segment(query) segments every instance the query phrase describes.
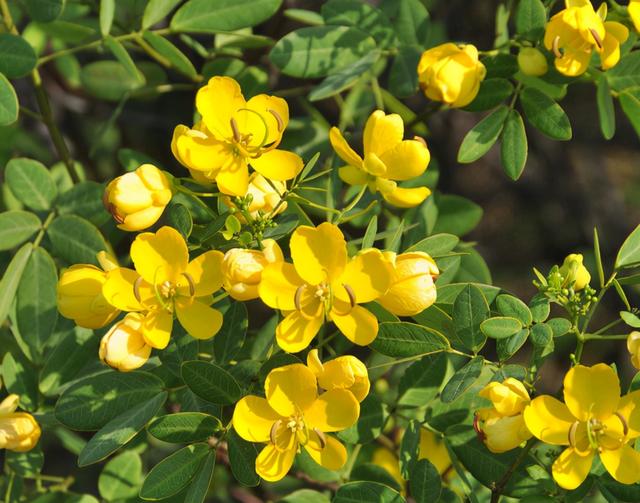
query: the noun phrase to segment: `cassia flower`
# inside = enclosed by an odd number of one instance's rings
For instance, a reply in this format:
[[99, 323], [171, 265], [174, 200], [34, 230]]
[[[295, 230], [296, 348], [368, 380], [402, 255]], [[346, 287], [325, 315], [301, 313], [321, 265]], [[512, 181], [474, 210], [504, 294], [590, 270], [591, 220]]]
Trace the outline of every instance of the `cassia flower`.
[[636, 369], [640, 370], [640, 332], [636, 331], [632, 331], [627, 338], [626, 344], [631, 357], [631, 363]]
[[439, 270], [435, 262], [426, 252], [408, 252], [398, 255], [393, 252], [384, 252], [385, 256], [393, 267], [391, 285], [385, 294], [377, 300], [387, 311], [399, 316], [414, 316], [433, 304], [437, 297], [435, 281], [439, 275]]
[[596, 13], [590, 0], [565, 0], [565, 8], [552, 17], [547, 26], [544, 37], [544, 44], [547, 49], [552, 51], [555, 56], [555, 67], [562, 74], [573, 77], [583, 74], [587, 69], [594, 49], [600, 56], [601, 65], [604, 70], [611, 68], [616, 65], [620, 58], [620, 46], [628, 37], [628, 29], [620, 23], [605, 20], [607, 16], [607, 3], [602, 3]]
[[293, 364], [273, 369], [265, 380], [265, 398], [253, 395], [245, 396], [236, 404], [232, 420], [233, 426], [240, 437], [248, 441], [267, 444], [258, 455], [255, 466], [257, 474], [265, 480], [274, 481], [282, 479], [292, 466], [296, 454], [302, 446], [317, 463], [331, 470], [338, 470], [344, 465], [347, 455], [345, 447], [335, 438], [327, 433], [344, 430], [356, 422], [359, 415], [359, 403], [351, 392], [344, 389], [333, 389], [318, 395], [316, 377], [304, 364]]
[[366, 345], [374, 340], [378, 331], [378, 322], [373, 314], [359, 304], [373, 301], [386, 292], [390, 283], [391, 266], [378, 249], [366, 249], [349, 260], [344, 236], [337, 226], [325, 222], [316, 227], [300, 226], [293, 232], [290, 242], [290, 247], [293, 264], [282, 262], [270, 264], [264, 268], [259, 288], [259, 295], [263, 302], [272, 308], [283, 310], [287, 314], [276, 328], [276, 340], [281, 348], [289, 352], [297, 352], [307, 347], [326, 320], [332, 321], [343, 334], [355, 344]]
[[57, 286], [57, 304], [59, 312], [66, 318], [73, 319], [77, 325], [85, 328], [96, 329], [104, 326], [113, 321], [120, 311], [109, 303], [103, 295], [102, 288], [106, 280], [107, 271], [118, 267], [116, 260], [105, 252], [100, 252], [97, 257], [102, 269], [90, 264], [76, 264], [64, 270], [59, 279]]
[[218, 251], [208, 251], [190, 261], [187, 245], [180, 233], [171, 227], [164, 226], [155, 233], [140, 233], [132, 244], [130, 253], [135, 269], [119, 268], [109, 271], [103, 289], [103, 293], [108, 302], [122, 311], [143, 313], [142, 329], [143, 337], [149, 346], [159, 349], [165, 348], [169, 341], [175, 313], [180, 323], [189, 334], [198, 339], [208, 339], [217, 333], [222, 324], [222, 314], [217, 309], [210, 307], [213, 293], [221, 288], [223, 281], [221, 269], [223, 254]]
[[525, 408], [524, 419], [527, 427], [535, 437], [548, 444], [568, 446], [552, 464], [552, 474], [558, 485], [569, 490], [577, 488], [586, 478], [591, 468], [594, 457], [598, 455], [605, 468], [615, 480], [624, 484], [631, 484], [640, 481], [640, 453], [633, 449], [633, 441], [640, 436], [640, 391], [629, 393], [621, 398], [619, 381], [614, 369], [603, 363], [591, 367], [577, 365], [568, 371], [564, 379], [564, 403], [549, 395], [543, 395], [536, 398]]
[[172, 197], [173, 193], [172, 184], [165, 173], [151, 164], [143, 164], [133, 172], [127, 173], [112, 180], [106, 187], [103, 199], [104, 205], [118, 223], [118, 228], [128, 231], [139, 231], [150, 227], [159, 219]]
[[196, 107], [203, 120], [191, 129], [181, 124], [175, 128], [172, 143], [172, 150], [177, 160], [191, 171], [201, 174], [200, 180], [216, 181], [220, 191], [226, 195], [243, 196], [247, 193], [249, 182], [248, 166], [271, 180], [284, 181], [295, 177], [303, 167], [302, 158], [291, 152], [277, 149], [289, 120], [288, 105], [284, 99], [264, 94], [257, 95], [246, 101], [239, 85], [233, 78], [216, 76], [210, 79], [208, 83], [197, 92]]
[[104, 363], [117, 370], [125, 372], [137, 369], [146, 363], [150, 356], [152, 347], [147, 344], [143, 335], [142, 325], [145, 317], [139, 313], [128, 313], [122, 320], [113, 325], [103, 337], [100, 344], [99, 351], [99, 357]]
[[370, 387], [367, 368], [362, 361], [352, 355], [341, 356], [324, 363], [320, 360], [317, 349], [312, 349], [307, 356], [307, 366], [314, 374], [318, 381], [319, 387], [327, 391], [335, 389], [345, 389], [351, 392], [360, 403], [368, 394]]
[[585, 288], [589, 283], [591, 279], [590, 273], [583, 264], [583, 258], [582, 254], [571, 254], [564, 258], [563, 265], [559, 268], [559, 273], [565, 278], [563, 283], [567, 286], [573, 286], [574, 291], [579, 291]]
[[345, 182], [351, 185], [367, 185], [372, 193], [380, 192], [386, 201], [397, 207], [412, 207], [422, 203], [431, 192], [427, 187], [409, 188], [398, 187], [397, 182], [411, 179], [420, 175], [425, 171], [430, 160], [430, 153], [423, 139], [416, 137], [410, 140], [403, 140], [404, 126], [402, 119], [398, 114], [386, 114], [379, 109], [371, 114], [366, 123], [363, 137], [364, 157], [360, 157], [350, 146], [337, 128], [332, 126], [329, 135], [330, 141], [337, 154], [347, 165], [339, 169], [339, 176]]
[[258, 287], [260, 283], [264, 267], [271, 263], [283, 262], [284, 258], [281, 250], [277, 242], [271, 239], [262, 240], [263, 250], [253, 250], [237, 248], [229, 250], [225, 253], [222, 265], [222, 272], [224, 279], [223, 287], [235, 300], [244, 301], [259, 298]]
[[470, 44], [458, 46], [452, 43], [445, 43], [427, 50], [422, 55], [417, 68], [419, 83], [427, 98], [436, 101], [443, 102], [453, 107], [464, 107], [474, 100], [479, 90], [480, 85], [486, 74], [486, 67], [479, 61], [477, 48]]
[[548, 69], [547, 60], [544, 55], [539, 49], [531, 47], [522, 47], [518, 53], [517, 60], [520, 71], [524, 74], [530, 76], [541, 76], [547, 73]]
[[5, 449], [17, 452], [25, 452], [33, 449], [36, 445], [41, 435], [41, 431], [40, 427], [31, 414], [24, 412], [16, 412], [19, 402], [19, 397], [15, 394], [11, 394], [0, 403], [0, 449]]
[[523, 417], [523, 412], [530, 399], [529, 395], [522, 382], [512, 378], [507, 378], [502, 383], [493, 381], [488, 384], [479, 392], [480, 396], [492, 401], [492, 407], [481, 409], [476, 412], [474, 425], [479, 436], [491, 452], [500, 453], [516, 448], [523, 442], [532, 437], [526, 426]]
[[630, 0], [628, 7], [628, 13], [632, 21], [637, 32], [640, 32], [640, 0]]

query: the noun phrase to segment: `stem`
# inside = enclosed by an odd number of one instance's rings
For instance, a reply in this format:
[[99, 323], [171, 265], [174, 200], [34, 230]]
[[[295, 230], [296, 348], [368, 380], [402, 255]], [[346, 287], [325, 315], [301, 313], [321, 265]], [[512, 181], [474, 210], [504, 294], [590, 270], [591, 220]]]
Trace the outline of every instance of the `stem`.
[[374, 76], [371, 80], [371, 86], [374, 96], [377, 108], [384, 111], [384, 102], [378, 79]]
[[367, 188], [367, 186], [365, 183], [360, 190], [349, 204], [339, 212], [335, 219], [333, 223], [336, 225], [339, 225], [345, 213], [349, 211], [354, 208], [363, 196]]
[[583, 337], [584, 341], [591, 340], [625, 340], [628, 338], [628, 334], [611, 334], [607, 335], [591, 334], [584, 334]]
[[48, 214], [48, 215], [41, 228], [33, 243], [34, 248], [37, 248], [40, 244], [48, 227], [53, 220], [55, 216], [55, 212], [53, 211]]
[[530, 450], [538, 440], [532, 437], [522, 450], [519, 456], [517, 457], [504, 475], [492, 490], [490, 503], [498, 503], [501, 494], [509, 480], [517, 468], [525, 458]]
[[343, 479], [345, 482], [349, 480], [353, 467], [361, 450], [362, 444], [357, 444], [352, 451], [348, 460], [345, 465], [343, 469]]

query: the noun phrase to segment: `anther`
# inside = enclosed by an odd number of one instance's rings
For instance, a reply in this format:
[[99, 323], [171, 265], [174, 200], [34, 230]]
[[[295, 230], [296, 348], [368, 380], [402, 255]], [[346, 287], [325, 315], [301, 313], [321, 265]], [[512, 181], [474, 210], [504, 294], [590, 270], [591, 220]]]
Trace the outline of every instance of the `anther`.
[[181, 273], [186, 279], [189, 285], [189, 288], [190, 296], [194, 296], [195, 292], [195, 283], [193, 278], [189, 273], [185, 272]]
[[235, 119], [236, 118], [231, 118], [230, 121], [230, 125], [233, 133], [233, 137], [236, 142], [240, 142], [241, 138], [237, 123]]
[[556, 36], [553, 41], [552, 48], [554, 54], [557, 58], [561, 58], [563, 57], [563, 53], [559, 47], [560, 37], [561, 36]]
[[276, 443], [276, 434], [278, 429], [282, 423], [282, 419], [278, 419], [272, 426], [270, 430], [270, 439], [271, 443], [275, 445]]
[[474, 415], [473, 422], [473, 427], [477, 435], [477, 436], [480, 441], [484, 441], [486, 439], [486, 435], [482, 430], [480, 426], [480, 420], [479, 416], [476, 412]]
[[302, 294], [304, 290], [306, 287], [306, 285], [302, 285], [297, 288], [294, 298], [294, 303], [297, 310], [300, 311], [302, 310], [301, 301]]
[[602, 39], [601, 38], [595, 29], [591, 28], [589, 30], [593, 37], [599, 49], [602, 49], [603, 45]]
[[571, 447], [575, 447], [576, 441], [576, 431], [579, 424], [576, 420], [571, 426], [568, 433], [568, 438], [569, 444]]
[[324, 433], [317, 428], [313, 428], [313, 430], [316, 434], [320, 443], [321, 447], [321, 449], [324, 449], [326, 445], [326, 437]]
[[140, 289], [140, 285], [143, 280], [142, 276], [139, 276], [135, 281], [133, 287], [133, 291], [135, 298], [139, 301], [137, 302], [141, 302]]
[[625, 437], [628, 433], [629, 429], [628, 424], [626, 420], [622, 415], [620, 412], [615, 412], [614, 414], [618, 417], [621, 422], [623, 426], [623, 431]]
[[413, 140], [417, 141], [424, 145], [426, 148], [427, 146], [427, 144], [424, 138], [421, 137], [416, 135], [416, 136], [413, 137]]
[[282, 132], [284, 128], [284, 122], [282, 118], [276, 111], [272, 109], [268, 109], [267, 111], [273, 115], [277, 122], [277, 124], [278, 132]]
[[356, 305], [356, 297], [355, 293], [351, 287], [347, 284], [342, 285], [346, 292], [349, 297], [350, 304], [352, 308]]

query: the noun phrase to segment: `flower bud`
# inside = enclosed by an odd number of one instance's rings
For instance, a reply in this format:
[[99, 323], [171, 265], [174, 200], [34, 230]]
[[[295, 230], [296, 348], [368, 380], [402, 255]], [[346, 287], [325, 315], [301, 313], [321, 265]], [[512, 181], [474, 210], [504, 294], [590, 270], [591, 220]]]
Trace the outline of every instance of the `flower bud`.
[[502, 383], [494, 381], [487, 384], [479, 393], [481, 397], [486, 398], [492, 402], [493, 406], [499, 415], [506, 416], [511, 416], [522, 413], [525, 407], [530, 401], [529, 395], [523, 383], [513, 378], [507, 378]]
[[420, 85], [427, 97], [432, 100], [446, 103], [454, 107], [462, 107], [472, 102], [478, 93], [479, 87], [486, 74], [486, 67], [479, 61], [477, 48], [471, 44], [459, 46], [452, 43], [446, 43], [425, 51], [422, 55], [417, 69]]
[[[57, 303], [59, 312], [66, 318], [73, 319], [78, 326], [93, 329], [101, 328], [109, 323], [118, 315], [120, 311], [108, 303], [102, 292], [102, 288], [106, 280], [106, 272], [90, 264], [78, 264], [70, 267], [61, 274], [57, 287]], [[99, 261], [105, 270], [110, 270], [116, 263], [114, 258], [101, 251], [98, 255]]]
[[262, 242], [264, 250], [252, 250], [236, 248], [227, 251], [222, 262], [222, 272], [224, 279], [224, 288], [235, 300], [244, 301], [259, 298], [258, 287], [260, 283], [263, 269], [269, 264], [285, 260], [278, 243], [270, 238]]
[[627, 348], [631, 356], [631, 363], [636, 369], [640, 370], [640, 332], [636, 331], [632, 331], [629, 335], [627, 339]]
[[139, 231], [147, 228], [154, 224], [160, 217], [173, 195], [171, 183], [165, 173], [151, 164], [143, 164], [133, 172], [127, 173], [112, 180], [106, 188], [103, 199], [105, 206], [117, 222], [120, 229], [128, 231]]
[[573, 285], [573, 289], [577, 292], [585, 288], [589, 284], [591, 277], [589, 272], [583, 264], [583, 258], [582, 254], [570, 254], [565, 258], [563, 263], [559, 270], [560, 274], [565, 278], [564, 283], [569, 286]]
[[538, 49], [530, 47], [525, 47], [520, 50], [517, 59], [519, 67], [523, 74], [530, 76], [541, 76], [547, 73], [548, 69], [548, 63], [543, 53]]
[[[284, 211], [288, 207], [285, 200], [278, 206], [281, 200], [281, 194], [284, 194], [286, 190], [286, 182], [274, 180], [267, 181], [267, 179], [255, 171], [249, 178], [249, 184], [246, 196], [251, 196], [251, 201], [247, 208], [252, 218], [257, 218], [259, 213], [268, 214], [277, 207], [277, 209], [272, 217]], [[229, 207], [235, 207], [228, 196], [222, 198], [223, 203]], [[238, 216], [243, 220], [245, 219], [239, 215]]]
[[137, 369], [146, 363], [150, 356], [152, 347], [147, 344], [143, 336], [142, 329], [143, 315], [139, 313], [128, 313], [124, 319], [113, 325], [103, 337], [100, 344], [99, 353], [99, 357], [104, 363], [117, 370], [125, 372]]
[[436, 289], [434, 281], [440, 273], [434, 261], [426, 252], [409, 252], [398, 255], [392, 252], [384, 252], [385, 256], [393, 266], [391, 286], [384, 295], [377, 301], [386, 309], [397, 316], [412, 316], [419, 313], [434, 303], [436, 299]]
[[514, 449], [530, 438], [531, 434], [527, 428], [522, 414], [509, 417], [491, 417], [484, 421], [481, 428], [483, 440], [488, 449], [494, 453], [502, 453]]
[[0, 449], [6, 449], [18, 452], [25, 452], [34, 448], [40, 438], [41, 430], [38, 424], [30, 413], [22, 412], [15, 412], [18, 406], [19, 400], [18, 395], [11, 394], [0, 403]]
[[307, 365], [316, 376], [320, 387], [325, 390], [340, 389], [346, 389], [352, 392], [356, 399], [361, 402], [368, 394], [370, 387], [370, 383], [366, 366], [357, 358], [349, 355], [336, 358], [323, 364], [319, 358], [317, 349], [312, 349], [307, 356]]

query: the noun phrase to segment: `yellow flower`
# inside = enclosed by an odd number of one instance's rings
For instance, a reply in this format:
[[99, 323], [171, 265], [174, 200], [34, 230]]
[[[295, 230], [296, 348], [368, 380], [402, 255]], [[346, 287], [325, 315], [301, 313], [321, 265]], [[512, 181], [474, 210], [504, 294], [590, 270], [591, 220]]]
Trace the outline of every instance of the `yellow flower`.
[[106, 280], [106, 272], [117, 267], [117, 262], [105, 252], [99, 252], [98, 260], [103, 269], [89, 264], [79, 264], [71, 266], [62, 273], [59, 279], [57, 287], [57, 303], [59, 312], [66, 318], [73, 319], [78, 326], [93, 329], [101, 328], [111, 322], [119, 314], [119, 310], [107, 302], [102, 293], [102, 287]]
[[265, 398], [252, 395], [246, 396], [237, 403], [233, 415], [232, 424], [239, 436], [248, 441], [267, 444], [257, 457], [255, 467], [259, 476], [268, 481], [282, 480], [292, 465], [296, 454], [302, 446], [317, 463], [331, 470], [338, 470], [344, 465], [347, 455], [345, 448], [335, 437], [325, 434], [346, 429], [357, 421], [359, 414], [359, 403], [351, 392], [343, 389], [333, 389], [318, 395], [316, 377], [304, 364], [293, 364], [271, 370], [265, 382]]
[[347, 165], [339, 169], [339, 176], [345, 182], [351, 185], [367, 185], [372, 193], [379, 191], [387, 202], [398, 207], [412, 207], [422, 203], [431, 192], [427, 187], [409, 188], [398, 187], [397, 182], [411, 179], [420, 175], [425, 171], [430, 160], [430, 154], [425, 142], [419, 137], [409, 140], [403, 140], [404, 126], [402, 119], [398, 114], [386, 114], [379, 109], [371, 114], [366, 123], [363, 136], [364, 158], [360, 157], [350, 146], [337, 128], [332, 126], [329, 135], [330, 141], [337, 154]]
[[15, 412], [18, 406], [19, 400], [19, 395], [11, 394], [0, 403], [0, 449], [6, 449], [17, 452], [25, 452], [34, 448], [39, 440], [41, 433], [40, 427], [31, 414], [24, 412]]
[[527, 429], [523, 417], [523, 412], [530, 399], [529, 395], [523, 383], [513, 378], [507, 378], [501, 383], [492, 381], [479, 392], [480, 396], [491, 401], [493, 406], [478, 410], [474, 421], [474, 426], [480, 437], [491, 452], [500, 453], [516, 448], [523, 442], [531, 438], [531, 434]]
[[419, 459], [428, 459], [436, 468], [441, 476], [447, 472], [451, 466], [451, 460], [446, 446], [442, 438], [431, 431], [424, 428], [420, 429], [419, 455]]
[[636, 369], [640, 370], [640, 332], [636, 331], [632, 331], [629, 335], [627, 339], [627, 348], [631, 356], [631, 363]]
[[640, 481], [640, 453], [633, 449], [633, 441], [640, 436], [640, 390], [620, 397], [620, 385], [617, 375], [611, 367], [602, 363], [589, 367], [578, 365], [569, 370], [564, 379], [564, 403], [548, 395], [538, 396], [525, 408], [524, 417], [526, 425], [533, 435], [547, 444], [568, 446], [553, 463], [552, 469], [553, 477], [560, 486], [569, 490], [577, 488], [586, 478], [591, 468], [594, 457], [597, 452], [603, 465], [615, 480], [624, 484], [631, 484]]
[[302, 159], [294, 153], [277, 149], [289, 120], [288, 105], [284, 99], [264, 94], [257, 95], [246, 101], [237, 82], [231, 77], [214, 77], [197, 92], [196, 107], [203, 120], [191, 129], [181, 124], [175, 128], [172, 143], [172, 151], [177, 160], [191, 171], [199, 173], [199, 180], [215, 181], [220, 191], [226, 195], [244, 196], [247, 192], [249, 181], [248, 166], [271, 180], [284, 181], [295, 177], [303, 167]]
[[480, 85], [486, 74], [486, 67], [479, 61], [477, 48], [473, 45], [458, 45], [451, 43], [446, 43], [427, 50], [422, 55], [417, 68], [420, 86], [428, 98], [435, 101], [443, 102], [453, 107], [463, 107], [472, 102], [477, 95]]
[[244, 301], [259, 298], [258, 287], [260, 283], [263, 269], [269, 264], [285, 261], [282, 252], [276, 241], [268, 239], [262, 242], [264, 250], [252, 250], [236, 248], [227, 251], [222, 262], [222, 273], [224, 277], [224, 288], [235, 300]]
[[620, 46], [628, 37], [628, 29], [620, 23], [614, 22], [605, 22], [607, 15], [607, 5], [603, 2], [596, 13], [589, 0], [565, 0], [565, 8], [552, 17], [547, 26], [544, 37], [544, 46], [555, 54], [555, 67], [561, 73], [568, 76], [578, 76], [584, 73], [587, 69], [594, 49], [600, 56], [602, 68], [606, 70], [616, 65], [620, 58]]
[[435, 302], [437, 294], [434, 281], [439, 276], [439, 271], [435, 261], [425, 252], [409, 252], [397, 255], [393, 252], [384, 252], [385, 256], [393, 266], [393, 271], [391, 285], [385, 295], [377, 300], [385, 309], [398, 316], [412, 316], [421, 312]]
[[172, 185], [164, 172], [150, 164], [143, 164], [133, 172], [127, 173], [112, 180], [106, 187], [103, 200], [106, 208], [111, 213], [118, 224], [118, 228], [128, 231], [140, 231], [152, 226], [160, 217], [173, 196]]
[[399, 458], [393, 451], [386, 447], [378, 447], [373, 453], [371, 461], [374, 464], [384, 469], [398, 484], [402, 490], [402, 494], [404, 495], [406, 491], [406, 481], [402, 476], [400, 469]]
[[320, 388], [328, 391], [335, 389], [345, 389], [351, 392], [360, 403], [368, 394], [370, 387], [367, 368], [362, 361], [352, 355], [340, 356], [323, 364], [319, 358], [317, 349], [312, 349], [307, 356], [307, 365], [317, 378]]
[[523, 74], [531, 76], [541, 76], [547, 73], [548, 69], [547, 61], [543, 53], [538, 49], [531, 47], [525, 47], [520, 49], [517, 59], [518, 65]]
[[155, 233], [138, 234], [131, 247], [130, 253], [135, 269], [119, 268], [109, 271], [103, 289], [103, 294], [109, 303], [123, 311], [143, 313], [142, 332], [146, 343], [152, 347], [163, 350], [168, 344], [173, 324], [173, 314], [177, 316], [180, 323], [189, 334], [198, 339], [208, 339], [217, 333], [222, 324], [222, 314], [211, 306], [212, 294], [221, 288], [223, 281], [221, 270], [223, 255], [220, 251], [207, 251], [189, 262], [188, 248], [181, 234], [173, 228], [164, 226]]
[[373, 301], [385, 293], [390, 283], [391, 266], [378, 249], [366, 249], [349, 260], [344, 236], [338, 227], [329, 223], [323, 223], [317, 227], [301, 226], [294, 231], [290, 241], [290, 247], [293, 264], [282, 262], [271, 264], [264, 268], [259, 288], [259, 295], [263, 302], [272, 308], [285, 311], [286, 315], [276, 329], [276, 340], [281, 348], [289, 352], [298, 352], [307, 347], [325, 321], [332, 321], [343, 334], [355, 344], [366, 345], [374, 341], [378, 331], [378, 323], [375, 316], [359, 304]]
[[640, 32], [640, 0], [630, 0], [628, 7], [628, 12], [636, 30], [636, 31]]
[[565, 278], [564, 283], [567, 286], [573, 286], [573, 288], [576, 292], [582, 290], [589, 284], [591, 277], [589, 272], [583, 264], [583, 258], [582, 254], [570, 254], [565, 258], [563, 263], [558, 272]]
[[103, 337], [100, 344], [99, 353], [99, 358], [108, 365], [113, 368], [124, 372], [134, 370], [139, 368], [147, 362], [151, 353], [152, 347], [147, 344], [142, 333], [142, 325], [144, 318], [140, 313], [129, 313], [120, 321], [113, 325]]

